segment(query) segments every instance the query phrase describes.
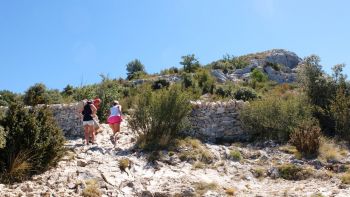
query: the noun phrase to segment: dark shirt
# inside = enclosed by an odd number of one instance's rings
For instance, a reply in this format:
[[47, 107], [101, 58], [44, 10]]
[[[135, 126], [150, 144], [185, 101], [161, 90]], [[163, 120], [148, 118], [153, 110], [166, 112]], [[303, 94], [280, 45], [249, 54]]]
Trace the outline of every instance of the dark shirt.
[[90, 104], [86, 104], [84, 107], [84, 110], [82, 111], [83, 117], [83, 121], [89, 121], [93, 120], [91, 106], [90, 108]]

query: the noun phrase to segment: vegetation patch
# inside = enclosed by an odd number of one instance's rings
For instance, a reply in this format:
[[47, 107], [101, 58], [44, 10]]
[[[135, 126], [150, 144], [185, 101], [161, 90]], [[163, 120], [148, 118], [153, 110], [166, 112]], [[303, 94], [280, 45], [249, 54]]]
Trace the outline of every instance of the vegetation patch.
[[96, 180], [92, 179], [90, 180], [85, 181], [86, 185], [86, 188], [83, 190], [82, 195], [84, 197], [100, 197], [102, 196], [102, 192], [100, 191], [100, 187]]
[[323, 137], [321, 140], [319, 150], [319, 154], [318, 158], [322, 161], [326, 162], [331, 161], [338, 161], [343, 158], [343, 155], [346, 155], [347, 151], [346, 150], [341, 148], [340, 146], [336, 144], [334, 140], [328, 139]]
[[309, 178], [309, 177], [313, 174], [311, 169], [304, 169], [303, 167], [292, 164], [284, 164], [278, 167], [278, 169], [279, 173], [281, 178], [288, 180], [301, 180]]
[[345, 173], [344, 173], [341, 178], [342, 183], [345, 184], [350, 184], [350, 172], [349, 171]]
[[226, 187], [225, 192], [228, 196], [234, 196], [236, 194], [237, 190], [234, 188], [227, 188]]
[[250, 104], [245, 106], [240, 112], [240, 117], [243, 123], [243, 127], [250, 135], [252, 140], [262, 140], [271, 139], [280, 141], [285, 142], [289, 140], [290, 133], [298, 126], [300, 122], [312, 116], [311, 106], [307, 104], [303, 98], [297, 97], [291, 97], [283, 98], [272, 96], [267, 96], [267, 97], [254, 101], [250, 102]]
[[158, 150], [166, 148], [179, 136], [179, 132], [185, 128], [188, 122], [187, 119], [187, 115], [190, 110], [190, 104], [188, 99], [184, 93], [182, 93], [176, 86], [167, 90], [163, 89], [156, 92], [151, 92], [147, 91], [141, 94], [136, 103], [135, 108], [130, 117], [129, 122], [131, 129], [141, 132], [136, 142], [138, 147], [147, 150]]
[[241, 161], [242, 159], [241, 153], [237, 150], [230, 150], [229, 154], [229, 158], [234, 161]]
[[218, 190], [219, 187], [218, 187], [217, 183], [213, 182], [212, 183], [202, 182], [197, 182], [199, 183], [195, 183], [194, 187], [197, 194], [200, 196], [204, 195], [207, 191], [214, 191]]
[[38, 108], [25, 108], [22, 104], [13, 103], [9, 108], [5, 116], [0, 122], [4, 129], [6, 134], [3, 148], [0, 151], [0, 181], [4, 183], [9, 183], [22, 181], [32, 176], [32, 175], [40, 173], [57, 164], [58, 160], [62, 157], [65, 150], [64, 147], [64, 137], [61, 130], [58, 127], [50, 110], [44, 107]]
[[194, 138], [186, 137], [188, 138], [177, 140], [176, 141], [176, 146], [179, 151], [180, 151], [179, 156], [180, 160], [182, 161], [186, 161], [193, 162], [198, 161], [202, 162], [206, 164], [209, 164], [213, 162], [214, 158], [213, 154], [197, 139], [192, 139]]
[[317, 156], [319, 150], [321, 133], [321, 129], [320, 129], [316, 120], [305, 120], [307, 121], [302, 121], [295, 130], [291, 133], [290, 140], [291, 142], [296, 148], [304, 157], [308, 157], [308, 158]]

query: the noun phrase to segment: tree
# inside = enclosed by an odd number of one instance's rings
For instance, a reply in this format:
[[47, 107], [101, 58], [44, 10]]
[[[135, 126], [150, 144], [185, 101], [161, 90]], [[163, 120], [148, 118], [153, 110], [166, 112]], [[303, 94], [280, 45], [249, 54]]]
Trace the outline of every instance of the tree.
[[39, 104], [48, 104], [49, 102], [49, 96], [47, 92], [47, 89], [45, 85], [41, 83], [38, 83], [33, 86], [30, 87], [26, 92], [24, 96], [24, 103], [27, 105], [31, 105], [33, 106]]
[[335, 94], [334, 88], [322, 70], [322, 66], [319, 63], [320, 59], [317, 55], [312, 55], [305, 58], [304, 63], [299, 70], [298, 75], [299, 84], [303, 88], [311, 103], [312, 104], [322, 108], [323, 109], [329, 109], [330, 103]]
[[183, 65], [184, 71], [188, 73], [192, 73], [196, 71], [196, 70], [201, 67], [200, 66], [199, 61], [196, 59], [194, 54], [190, 55], [188, 55], [180, 57], [182, 58], [182, 62], [181, 60], [180, 64]]
[[16, 94], [8, 90], [1, 90], [0, 93], [0, 106], [7, 106], [11, 105], [11, 104], [19, 99], [19, 96]]
[[127, 75], [127, 79], [129, 80], [138, 78], [143, 75], [146, 74], [144, 66], [141, 62], [140, 60], [136, 59], [130, 62], [126, 65]]
[[73, 86], [72, 86], [68, 84], [64, 89], [62, 93], [63, 95], [68, 96], [69, 96], [73, 95], [74, 91], [74, 90]]

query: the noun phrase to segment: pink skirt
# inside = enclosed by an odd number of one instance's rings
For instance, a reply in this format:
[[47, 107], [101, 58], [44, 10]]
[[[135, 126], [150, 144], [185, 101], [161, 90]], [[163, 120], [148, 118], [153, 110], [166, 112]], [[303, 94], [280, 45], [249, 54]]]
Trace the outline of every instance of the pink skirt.
[[110, 116], [107, 120], [108, 123], [111, 124], [119, 124], [123, 121], [122, 120], [121, 116]]

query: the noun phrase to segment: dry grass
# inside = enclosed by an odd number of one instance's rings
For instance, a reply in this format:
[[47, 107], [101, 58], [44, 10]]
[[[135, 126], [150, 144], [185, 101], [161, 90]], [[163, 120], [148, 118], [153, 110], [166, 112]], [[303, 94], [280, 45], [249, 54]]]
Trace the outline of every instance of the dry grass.
[[218, 190], [218, 186], [217, 183], [211, 182], [213, 183], [199, 182], [197, 183], [195, 183], [195, 188], [196, 192], [199, 196], [203, 196], [207, 191], [212, 190], [210, 191], [214, 191]]
[[187, 138], [179, 140], [176, 141], [176, 147], [178, 147], [181, 151], [179, 155], [180, 160], [185, 161], [200, 161], [205, 163], [208, 164], [213, 162], [214, 157], [212, 153], [197, 139], [195, 139], [187, 137]]
[[101, 197], [102, 195], [102, 194], [99, 188], [99, 185], [96, 180], [92, 179], [91, 180], [87, 180], [85, 181], [86, 185], [86, 188], [83, 190], [82, 195], [84, 197]]
[[283, 145], [285, 146], [281, 146], [280, 145], [279, 150], [288, 154], [296, 154], [298, 152], [295, 146], [291, 145]]
[[319, 154], [318, 158], [322, 161], [324, 161], [326, 162], [330, 160], [337, 160], [337, 161], [343, 158], [343, 155], [347, 155], [346, 150], [343, 149], [332, 140], [325, 138], [321, 138], [321, 143], [319, 149]]
[[257, 178], [260, 178], [265, 176], [266, 169], [258, 167], [259, 168], [251, 169], [252, 174]]
[[234, 196], [236, 193], [236, 189], [234, 188], [227, 188], [226, 190], [225, 188], [225, 193], [229, 196]]
[[203, 162], [199, 161], [196, 161], [192, 166], [193, 169], [204, 169], [206, 166]]
[[15, 181], [23, 181], [27, 176], [28, 178], [29, 174], [33, 167], [31, 163], [30, 164], [31, 159], [34, 159], [32, 154], [28, 151], [21, 151], [17, 154], [11, 154], [8, 158], [8, 163], [9, 165], [6, 171], [2, 174], [0, 174], [1, 181], [5, 183], [9, 183]]
[[350, 172], [349, 171], [345, 173], [344, 173], [341, 178], [342, 183], [345, 184], [350, 184]]
[[242, 159], [241, 153], [237, 150], [230, 150], [229, 154], [229, 158], [235, 161], [241, 161]]
[[126, 172], [124, 171], [128, 168], [130, 168], [131, 164], [130, 165], [130, 160], [127, 158], [122, 158], [124, 159], [120, 159], [119, 162], [119, 168], [122, 172]]

